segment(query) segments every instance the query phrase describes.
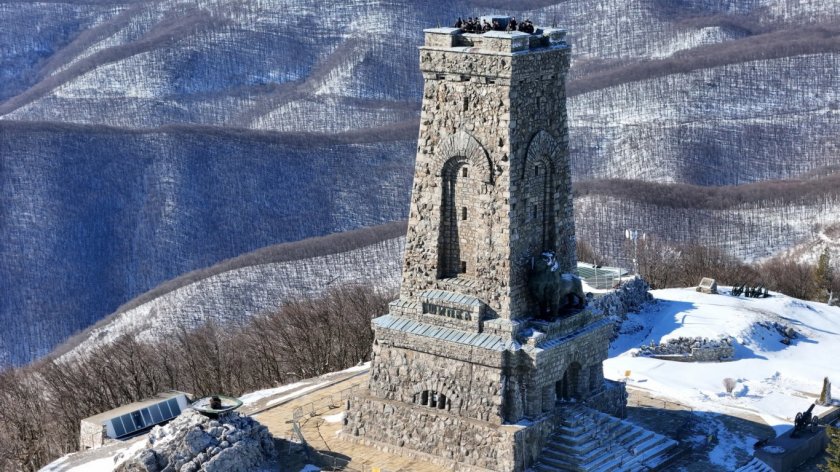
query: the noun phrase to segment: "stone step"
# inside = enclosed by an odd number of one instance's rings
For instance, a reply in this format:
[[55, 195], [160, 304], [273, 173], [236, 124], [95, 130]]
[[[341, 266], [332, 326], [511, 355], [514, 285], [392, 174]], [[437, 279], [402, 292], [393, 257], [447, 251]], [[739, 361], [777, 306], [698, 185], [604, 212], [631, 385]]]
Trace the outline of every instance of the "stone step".
[[602, 463], [599, 467], [591, 469], [587, 469], [591, 472], [614, 472], [618, 471], [625, 472], [634, 472], [647, 470], [647, 468], [642, 465], [635, 463], [630, 463], [623, 457], [618, 457], [612, 456], [609, 462]]
[[591, 438], [612, 437], [618, 436], [624, 433], [633, 426], [625, 422], [618, 422], [614, 421], [603, 420], [593, 426], [586, 428], [576, 428], [574, 429], [562, 427], [555, 430], [559, 435], [558, 442], [569, 445], [575, 445], [587, 441]]
[[551, 457], [541, 457], [539, 463], [538, 461], [538, 466], [545, 466], [553, 468], [556, 470], [569, 471], [581, 471], [584, 469], [579, 469], [572, 463], [567, 460], [563, 459], [558, 459]]
[[649, 432], [644, 438], [636, 441], [626, 449], [634, 456], [640, 456], [644, 454], [647, 450], [662, 442], [663, 438], [660, 436]]
[[652, 469], [660, 465], [666, 460], [671, 457], [666, 453], [672, 450], [677, 443], [669, 440], [662, 440], [639, 455], [631, 456], [625, 460], [625, 464], [630, 467], [637, 466], [643, 469]]
[[566, 452], [551, 450], [543, 450], [544, 456], [560, 463], [566, 463], [578, 466], [582, 470], [589, 470], [603, 462], [608, 460], [611, 456], [610, 451], [604, 446], [597, 446], [592, 448], [584, 453]]
[[[616, 421], [612, 421], [599, 430], [591, 430], [579, 435], [575, 437], [568, 437], [563, 433], [554, 436], [554, 439], [550, 440], [546, 446], [547, 454], [553, 451], [567, 453], [585, 455], [599, 446], [607, 443], [614, 444], [618, 442], [617, 437], [624, 436], [633, 431], [633, 426], [625, 422]], [[633, 432], [634, 435], [638, 436], [639, 432]]]
[[735, 471], [737, 472], [775, 472], [772, 468], [765, 463], [759, 459], [754, 457], [750, 462], [740, 468]]
[[630, 444], [638, 439], [639, 436], [649, 432], [641, 428], [631, 425], [631, 427], [622, 434], [615, 438], [616, 442], [620, 444]]
[[544, 463], [538, 463], [533, 469], [534, 471], [539, 472], [563, 472], [569, 470], [567, 469], [555, 467]]
[[677, 442], [628, 422], [578, 404], [569, 404], [567, 414], [547, 443], [534, 470], [541, 471], [610, 472], [614, 471], [631, 472], [651, 470], [668, 460]]

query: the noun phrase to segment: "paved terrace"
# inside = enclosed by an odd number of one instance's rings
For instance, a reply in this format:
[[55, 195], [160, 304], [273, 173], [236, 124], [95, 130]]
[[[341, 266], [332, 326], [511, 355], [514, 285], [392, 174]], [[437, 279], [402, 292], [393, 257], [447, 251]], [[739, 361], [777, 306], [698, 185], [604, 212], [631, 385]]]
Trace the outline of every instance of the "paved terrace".
[[[276, 436], [287, 440], [294, 438], [291, 420], [297, 415], [303, 435], [309, 444], [320, 452], [337, 457], [335, 464], [340, 466], [346, 464], [345, 470], [368, 472], [378, 469], [382, 472], [440, 472], [440, 467], [428, 462], [396, 456], [343, 439], [339, 436], [346, 398], [355, 391], [367, 387], [368, 369], [358, 369], [354, 372], [339, 372], [303, 382], [296, 388], [262, 400], [243, 409], [242, 413], [251, 414]], [[628, 385], [628, 420], [658, 433], [683, 441], [688, 450], [675, 465], [689, 472], [705, 472], [711, 469], [708, 460], [709, 449], [714, 447], [721, 438], [716, 438], [709, 444], [692, 442], [691, 438], [703, 437], [708, 425], [692, 409], [674, 400], [657, 396], [652, 392]], [[748, 411], [734, 411], [727, 415], [711, 414], [714, 418], [724, 423], [728, 429], [741, 435], [758, 438], [772, 436], [773, 430], [756, 415]], [[287, 470], [297, 472], [306, 462], [286, 462]], [[749, 455], [736, 457], [739, 465], [749, 461]]]
[[[289, 440], [295, 437], [290, 421], [297, 415], [304, 438], [311, 446], [324, 454], [337, 457], [336, 465], [346, 465], [346, 469], [367, 472], [379, 468], [383, 472], [440, 472], [440, 466], [418, 460], [395, 456], [382, 452], [377, 449], [341, 439], [338, 435], [341, 429], [345, 403], [347, 396], [356, 390], [366, 388], [368, 380], [368, 369], [358, 372], [341, 372], [320, 377], [310, 382], [306, 382], [296, 389], [265, 399], [242, 409], [242, 413], [250, 414], [258, 421], [268, 427], [275, 436]], [[298, 472], [304, 463], [288, 463], [285, 470]], [[282, 402], [275, 403], [279, 398]]]

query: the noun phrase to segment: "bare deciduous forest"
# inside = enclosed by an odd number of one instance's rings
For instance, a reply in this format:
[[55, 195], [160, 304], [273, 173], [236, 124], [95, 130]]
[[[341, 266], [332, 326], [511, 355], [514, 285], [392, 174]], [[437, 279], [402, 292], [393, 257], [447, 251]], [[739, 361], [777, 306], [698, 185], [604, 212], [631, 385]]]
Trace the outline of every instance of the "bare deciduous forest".
[[660, 184], [636, 180], [611, 179], [584, 181], [574, 183], [574, 192], [576, 197], [591, 195], [607, 195], [620, 199], [664, 207], [715, 210], [729, 209], [744, 204], [752, 204], [764, 202], [780, 202], [786, 204], [805, 202], [812, 202], [834, 196], [840, 196], [840, 173], [835, 169], [825, 169], [821, 175], [809, 179], [768, 181], [739, 185], [713, 187], [678, 183], [670, 184]]
[[[696, 286], [703, 277], [715, 278], [718, 284], [733, 286], [739, 285], [760, 286], [795, 298], [823, 302], [836, 301], [840, 290], [840, 261], [826, 250], [815, 264], [801, 262], [789, 256], [778, 256], [759, 263], [746, 263], [717, 249], [693, 244], [675, 244], [666, 242], [656, 237], [648, 237], [638, 242], [637, 255], [638, 273], [655, 289]], [[579, 260], [604, 265], [612, 263], [609, 258], [599, 254], [585, 241], [579, 241], [577, 255]], [[635, 251], [629, 240], [625, 247], [626, 253], [632, 255]]]
[[197, 328], [182, 328], [176, 337], [149, 344], [139, 342], [129, 336], [121, 337], [117, 342], [99, 347], [83, 358], [71, 361], [43, 360], [26, 368], [12, 368], [0, 373], [0, 443], [0, 471], [34, 471], [60, 455], [78, 450], [79, 420], [127, 403], [140, 400], [169, 389], [177, 389], [198, 396], [221, 392], [233, 395], [275, 386], [347, 368], [368, 359], [373, 338], [370, 323], [371, 317], [384, 313], [391, 296], [378, 293], [370, 287], [344, 286], [330, 290], [323, 298], [291, 301], [277, 312], [259, 316], [239, 327], [222, 327], [206, 324]]

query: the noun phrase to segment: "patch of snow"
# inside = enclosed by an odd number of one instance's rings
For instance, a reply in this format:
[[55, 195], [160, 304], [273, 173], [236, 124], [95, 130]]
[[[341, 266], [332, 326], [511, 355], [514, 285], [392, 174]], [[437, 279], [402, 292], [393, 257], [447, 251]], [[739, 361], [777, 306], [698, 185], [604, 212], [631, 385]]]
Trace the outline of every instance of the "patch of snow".
[[[312, 386], [306, 386], [315, 379], [310, 379], [273, 388], [260, 390], [242, 395], [239, 399], [245, 406], [253, 404], [263, 399], [272, 397], [288, 391], [301, 388], [301, 390], [290, 395], [278, 399], [270, 400], [266, 406], [270, 406], [300, 394], [305, 393], [322, 386], [329, 382], [322, 382]], [[370, 369], [370, 362], [368, 361], [341, 371], [326, 374], [320, 378], [334, 377], [341, 374], [364, 372]]]
[[346, 417], [346, 412], [341, 412], [333, 415], [323, 416], [321, 417], [328, 423], [339, 423], [343, 422]]
[[41, 472], [57, 472], [61, 469], [59, 467], [73, 454], [67, 454], [55, 460], [47, 465], [41, 469]]
[[[840, 369], [836, 362], [840, 355], [840, 308], [812, 302], [804, 302], [779, 294], [766, 299], [749, 299], [724, 295], [703, 294], [690, 288], [651, 291], [658, 302], [647, 306], [639, 313], [629, 313], [627, 323], [631, 323], [635, 329], [622, 330], [622, 334], [611, 346], [609, 359], [604, 362], [605, 376], [614, 380], [624, 379], [625, 371], [631, 371], [627, 386], [646, 389], [666, 397], [676, 399], [700, 412], [731, 413], [738, 410], [757, 414], [779, 433], [790, 428], [796, 413], [807, 408], [820, 394], [823, 377], [840, 378]], [[714, 338], [731, 335], [736, 353], [733, 362], [687, 363], [631, 356], [640, 344], [658, 343], [680, 336]], [[782, 323], [795, 329], [798, 335], [788, 346], [781, 343], [779, 334], [762, 328], [758, 323]], [[726, 394], [722, 380], [728, 377], [739, 380], [734, 395]], [[712, 461], [728, 467], [727, 452], [716, 447]], [[821, 407], [815, 407], [815, 414], [820, 415]]]
[[[126, 460], [133, 455], [146, 447], [146, 441], [137, 441], [126, 449], [121, 452], [117, 453], [112, 459], [112, 467], [115, 468]], [[157, 429], [159, 426], [156, 426]]]
[[69, 469], [65, 472], [110, 472], [114, 470], [115, 465], [113, 457], [108, 457], [106, 458], [98, 459], [87, 463], [83, 465]]
[[276, 395], [299, 387], [305, 384], [305, 382], [299, 382], [285, 385], [279, 387], [261, 390], [249, 393], [238, 398], [242, 401], [244, 406], [252, 404], [262, 399]]
[[730, 432], [722, 422], [716, 419], [707, 418], [710, 425], [709, 433], [716, 437], [717, 443], [714, 448], [710, 450], [708, 456], [711, 463], [722, 466], [727, 470], [735, 470], [738, 464], [737, 459], [736, 450], [749, 450], [755, 439]]
[[293, 399], [298, 397], [304, 394], [312, 391], [322, 387], [328, 384], [330, 382], [322, 382], [303, 388], [293, 393], [272, 400], [266, 403], [266, 406], [271, 406]]
[[368, 362], [362, 363], [356, 366], [346, 369], [340, 372], [348, 373], [361, 372], [371, 369], [370, 368], [371, 364], [369, 360]]

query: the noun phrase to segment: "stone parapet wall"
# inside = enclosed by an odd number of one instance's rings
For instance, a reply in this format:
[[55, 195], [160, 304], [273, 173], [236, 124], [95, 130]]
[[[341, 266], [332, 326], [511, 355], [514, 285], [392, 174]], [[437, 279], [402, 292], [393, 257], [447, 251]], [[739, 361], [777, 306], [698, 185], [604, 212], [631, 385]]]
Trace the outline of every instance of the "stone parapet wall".
[[733, 359], [734, 353], [733, 339], [726, 337], [715, 340], [706, 338], [682, 338], [670, 339], [666, 342], [658, 344], [644, 345], [633, 355], [643, 357], [650, 357], [659, 359], [686, 362], [716, 362]]
[[442, 27], [424, 30], [425, 35], [424, 48], [450, 48], [467, 49], [472, 53], [479, 51], [509, 54], [551, 47], [566, 46], [565, 39], [566, 33], [563, 29], [551, 28], [539, 29], [534, 34], [530, 34], [516, 31], [491, 31], [483, 34], [475, 33], [465, 33], [457, 28]]
[[626, 418], [627, 414], [626, 408], [627, 404], [628, 394], [626, 390], [626, 385], [622, 382], [604, 379], [603, 388], [601, 391], [587, 399], [586, 404], [591, 407], [602, 412], [618, 418]]
[[505, 351], [501, 351], [477, 348], [470, 345], [441, 341], [437, 339], [384, 328], [376, 327], [375, 331], [376, 343], [373, 348], [374, 355], [378, 354], [378, 349], [389, 349], [393, 348], [406, 349], [447, 359], [471, 363], [498, 369], [503, 368], [508, 362]]

